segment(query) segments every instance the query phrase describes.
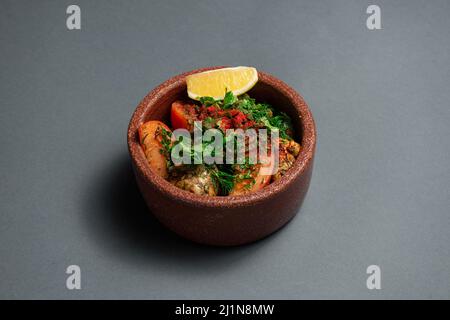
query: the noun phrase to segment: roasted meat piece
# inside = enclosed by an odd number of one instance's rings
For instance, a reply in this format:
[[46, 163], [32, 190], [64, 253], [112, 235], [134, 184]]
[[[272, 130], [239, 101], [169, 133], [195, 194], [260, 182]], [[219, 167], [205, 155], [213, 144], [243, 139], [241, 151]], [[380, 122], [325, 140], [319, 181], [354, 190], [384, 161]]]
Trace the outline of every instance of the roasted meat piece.
[[169, 182], [181, 189], [200, 195], [204, 195], [213, 196], [217, 195], [217, 189], [210, 172], [204, 165], [183, 165], [178, 167], [174, 167], [170, 173], [169, 178]]
[[300, 152], [301, 148], [300, 144], [294, 141], [295, 140], [280, 139], [279, 148], [279, 167], [277, 172], [273, 176], [273, 181], [276, 181], [282, 177], [286, 172], [290, 168], [291, 168], [296, 158]]
[[149, 164], [152, 169], [159, 175], [165, 178], [167, 177], [167, 167], [168, 155], [162, 152], [164, 142], [171, 143], [166, 140], [170, 140], [169, 135], [171, 134], [171, 130], [163, 123], [159, 121], [153, 120], [142, 124], [138, 131], [139, 135], [139, 140]]

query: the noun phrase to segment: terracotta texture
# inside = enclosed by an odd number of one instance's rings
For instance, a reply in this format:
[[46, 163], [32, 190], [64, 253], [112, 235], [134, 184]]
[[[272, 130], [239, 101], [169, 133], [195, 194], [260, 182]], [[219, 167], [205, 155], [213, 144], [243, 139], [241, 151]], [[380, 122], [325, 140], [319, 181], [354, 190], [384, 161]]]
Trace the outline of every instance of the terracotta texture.
[[181, 236], [199, 243], [224, 246], [245, 244], [263, 238], [286, 224], [299, 210], [308, 189], [312, 172], [316, 140], [315, 124], [311, 112], [303, 99], [296, 91], [275, 77], [263, 72], [259, 72], [259, 81], [249, 94], [258, 101], [267, 102], [291, 116], [296, 134], [296, 140], [302, 144], [302, 150], [291, 169], [278, 181], [257, 192], [241, 196], [215, 197], [199, 196], [177, 188], [153, 172], [150, 168], [139, 144], [137, 132], [140, 125], [149, 120], [161, 120], [168, 124], [171, 104], [176, 99], [187, 99], [185, 77], [189, 74], [222, 67], [212, 67], [191, 71], [171, 78], [154, 89], [144, 98], [135, 111], [130, 122], [127, 136], [129, 150], [137, 182], [143, 196], [151, 212], [167, 227]]

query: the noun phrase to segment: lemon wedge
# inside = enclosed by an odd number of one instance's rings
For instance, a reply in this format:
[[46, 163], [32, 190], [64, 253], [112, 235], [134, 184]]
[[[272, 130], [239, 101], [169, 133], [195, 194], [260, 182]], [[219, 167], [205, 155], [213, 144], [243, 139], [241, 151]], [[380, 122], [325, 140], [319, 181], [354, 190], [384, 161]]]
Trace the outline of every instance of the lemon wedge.
[[188, 96], [196, 101], [201, 97], [205, 96], [212, 97], [217, 100], [223, 99], [226, 91], [231, 91], [235, 96], [243, 94], [252, 88], [258, 80], [258, 74], [256, 69], [252, 67], [238, 66], [240, 67], [234, 67], [211, 70], [190, 75], [186, 77]]

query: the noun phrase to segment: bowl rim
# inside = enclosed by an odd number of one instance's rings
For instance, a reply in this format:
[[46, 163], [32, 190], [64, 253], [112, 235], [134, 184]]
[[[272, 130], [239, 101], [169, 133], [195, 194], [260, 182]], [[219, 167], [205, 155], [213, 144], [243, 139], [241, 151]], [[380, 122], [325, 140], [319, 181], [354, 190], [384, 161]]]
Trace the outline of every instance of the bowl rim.
[[270, 86], [285, 96], [296, 110], [300, 118], [302, 132], [301, 151], [293, 165], [282, 178], [255, 192], [236, 196], [215, 196], [197, 195], [174, 186], [162, 177], [151, 170], [144, 153], [136, 137], [138, 128], [144, 121], [144, 117], [147, 111], [155, 102], [177, 86], [184, 85], [186, 76], [205, 71], [223, 68], [229, 66], [215, 66], [196, 69], [173, 76], [150, 91], [141, 101], [132, 115], [127, 132], [127, 141], [129, 153], [135, 169], [146, 182], [165, 194], [177, 203], [183, 203], [196, 207], [227, 208], [249, 206], [275, 197], [279, 193], [289, 187], [312, 163], [316, 145], [316, 127], [311, 111], [302, 96], [284, 82], [272, 75], [262, 71], [258, 70], [258, 81]]

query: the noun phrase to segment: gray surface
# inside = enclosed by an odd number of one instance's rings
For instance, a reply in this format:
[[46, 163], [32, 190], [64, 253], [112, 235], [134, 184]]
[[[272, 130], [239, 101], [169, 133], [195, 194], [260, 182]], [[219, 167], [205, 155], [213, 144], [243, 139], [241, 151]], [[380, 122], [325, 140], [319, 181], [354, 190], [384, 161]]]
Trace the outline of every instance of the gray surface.
[[[365, 25], [367, 1], [202, 1], [183, 1], [77, 1], [82, 10], [82, 31], [66, 31], [64, 10], [73, 1], [0, 1], [0, 180], [0, 298], [368, 298], [450, 298], [450, 179], [449, 158], [450, 114], [449, 1], [375, 1], [381, 6], [383, 31], [368, 31]], [[251, 65], [271, 73], [298, 89], [310, 105], [318, 127], [318, 147], [312, 183], [301, 213], [286, 228], [263, 241], [239, 248], [221, 249], [198, 246], [176, 238], [148, 216], [131, 174], [125, 139], [128, 121], [136, 105], [149, 90], [171, 76], [203, 65]], [[77, 263], [82, 269], [82, 291], [70, 291], [65, 288], [66, 266]], [[366, 290], [366, 268], [373, 263], [382, 267], [382, 290]]]

